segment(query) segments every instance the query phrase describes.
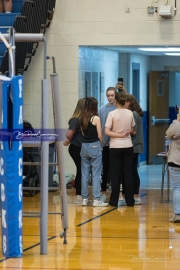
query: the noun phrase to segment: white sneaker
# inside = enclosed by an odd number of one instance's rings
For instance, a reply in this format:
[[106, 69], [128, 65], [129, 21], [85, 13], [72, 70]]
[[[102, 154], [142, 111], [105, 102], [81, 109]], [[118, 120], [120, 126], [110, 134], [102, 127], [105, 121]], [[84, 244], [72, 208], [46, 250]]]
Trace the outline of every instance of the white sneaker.
[[126, 205], [126, 203], [125, 199], [121, 199], [123, 200], [119, 200], [118, 203], [119, 207], [121, 205], [122, 206]]
[[100, 200], [105, 203], [106, 203], [106, 194], [102, 194]]
[[93, 207], [100, 207], [105, 206], [103, 207], [108, 206], [108, 203], [103, 202], [100, 200], [93, 200]]
[[82, 199], [82, 206], [87, 206], [88, 204], [88, 199]]
[[82, 204], [82, 196], [81, 195], [77, 195], [76, 197], [75, 204]]
[[139, 196], [138, 198], [134, 198], [135, 202], [134, 204], [137, 205], [141, 205], [142, 203], [141, 198]]
[[169, 222], [174, 223], [180, 223], [180, 214], [175, 214], [174, 217], [169, 220]]
[[91, 206], [92, 205], [92, 201], [88, 199], [82, 199], [82, 206]]
[[121, 195], [119, 195], [119, 201], [125, 201], [124, 197]]

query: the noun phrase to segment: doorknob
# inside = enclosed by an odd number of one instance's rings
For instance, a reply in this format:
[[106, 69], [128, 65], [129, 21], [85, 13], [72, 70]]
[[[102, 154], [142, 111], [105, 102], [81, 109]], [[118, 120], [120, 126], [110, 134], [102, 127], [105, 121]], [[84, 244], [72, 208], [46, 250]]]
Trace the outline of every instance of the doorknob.
[[168, 123], [170, 122], [170, 119], [169, 118], [157, 119], [156, 120], [155, 116], [152, 116], [151, 118], [152, 126], [156, 125], [154, 124]]

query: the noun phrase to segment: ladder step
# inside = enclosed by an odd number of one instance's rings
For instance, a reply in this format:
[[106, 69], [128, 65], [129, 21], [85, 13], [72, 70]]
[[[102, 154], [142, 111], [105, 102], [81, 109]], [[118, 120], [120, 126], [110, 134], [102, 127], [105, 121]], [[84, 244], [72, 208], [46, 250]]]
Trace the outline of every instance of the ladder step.
[[37, 218], [41, 217], [40, 213], [36, 212], [30, 212], [32, 213], [28, 212], [30, 213], [27, 212], [23, 212], [23, 217], [33, 217]]
[[[37, 218], [41, 217], [41, 216], [40, 212], [23, 212], [23, 217], [33, 217]], [[48, 212], [48, 214], [60, 214], [61, 216], [61, 212]]]
[[[23, 187], [23, 190], [35, 190], [39, 191], [42, 189], [39, 187]], [[48, 189], [49, 191], [54, 190], [59, 190], [59, 187], [49, 187]]]
[[[33, 165], [31, 166], [35, 165], [33, 166], [38, 165], [39, 165], [40, 167], [41, 163], [42, 162], [23, 162], [23, 165], [29, 165], [27, 166]], [[53, 166], [58, 164], [57, 163], [51, 162], [50, 161], [49, 166]]]

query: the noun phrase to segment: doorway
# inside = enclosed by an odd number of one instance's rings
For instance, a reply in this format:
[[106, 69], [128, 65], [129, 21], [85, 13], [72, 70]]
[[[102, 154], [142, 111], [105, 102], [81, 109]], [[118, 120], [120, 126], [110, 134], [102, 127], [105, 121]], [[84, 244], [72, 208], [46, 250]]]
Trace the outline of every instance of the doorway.
[[[169, 112], [170, 124], [174, 118], [175, 120], [175, 105], [180, 105], [180, 77], [178, 73], [180, 69], [179, 63], [180, 57], [175, 57], [173, 62], [173, 58], [164, 54], [164, 52], [154, 52], [142, 51], [137, 48], [140, 46], [109, 46], [103, 47], [89, 46], [80, 48], [79, 82], [79, 94], [83, 93], [81, 97], [93, 95], [98, 98], [98, 105], [102, 106], [106, 101], [105, 89], [116, 84], [118, 77], [123, 77], [125, 85], [129, 93], [133, 94], [136, 98], [144, 112], [143, 122], [144, 140], [145, 151], [140, 157], [140, 163], [143, 164], [147, 163], [150, 164], [155, 164], [156, 160], [156, 152], [163, 151], [163, 144], [164, 138], [160, 139], [162, 143], [159, 149], [154, 150], [150, 153], [152, 149], [152, 143], [148, 144], [151, 136], [149, 133], [149, 115], [154, 116], [158, 119], [162, 117], [155, 114], [156, 113], [151, 114], [149, 106], [150, 94], [149, 84], [150, 72], [153, 71], [161, 71], [161, 75], [165, 71], [169, 71], [169, 87], [170, 97], [168, 106]], [[153, 131], [162, 124], [156, 124], [156, 126], [151, 127]], [[163, 88], [159, 80], [159, 90]], [[86, 73], [86, 78], [84, 83], [84, 73]], [[98, 81], [96, 74], [92, 74], [98, 72]], [[159, 92], [158, 100], [161, 97]], [[97, 90], [97, 84], [99, 89]], [[164, 116], [161, 118], [167, 118]], [[95, 90], [93, 94], [93, 89]], [[152, 142], [154, 141], [152, 137]]]

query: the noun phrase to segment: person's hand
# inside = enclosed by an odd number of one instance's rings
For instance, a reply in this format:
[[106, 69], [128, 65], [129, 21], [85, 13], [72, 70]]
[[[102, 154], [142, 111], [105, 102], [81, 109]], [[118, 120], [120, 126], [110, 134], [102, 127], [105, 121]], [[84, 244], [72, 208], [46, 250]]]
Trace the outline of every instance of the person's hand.
[[63, 142], [64, 147], [65, 146], [68, 146], [70, 143], [71, 142], [67, 140]]
[[129, 136], [130, 135], [130, 131], [126, 131], [126, 132], [122, 134], [124, 138]]

